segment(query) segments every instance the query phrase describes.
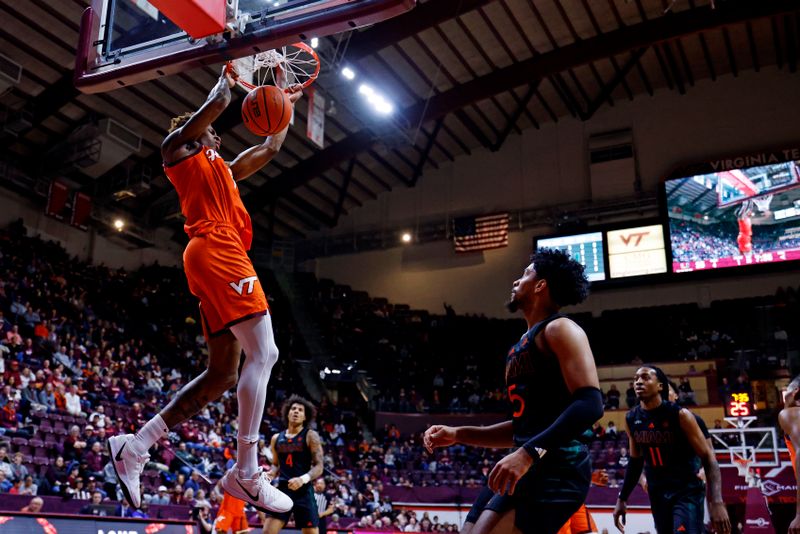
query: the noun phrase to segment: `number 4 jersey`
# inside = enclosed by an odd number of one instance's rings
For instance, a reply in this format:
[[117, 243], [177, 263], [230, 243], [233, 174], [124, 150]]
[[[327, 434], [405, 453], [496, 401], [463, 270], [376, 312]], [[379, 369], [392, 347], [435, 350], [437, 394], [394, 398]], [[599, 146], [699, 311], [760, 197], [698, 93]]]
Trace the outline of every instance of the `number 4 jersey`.
[[632, 437], [644, 459], [648, 487], [663, 493], [679, 492], [691, 487], [704, 485], [697, 475], [700, 462], [680, 424], [679, 415], [681, 407], [671, 402], [664, 401], [654, 410], [646, 410], [638, 405], [627, 413], [626, 420]]

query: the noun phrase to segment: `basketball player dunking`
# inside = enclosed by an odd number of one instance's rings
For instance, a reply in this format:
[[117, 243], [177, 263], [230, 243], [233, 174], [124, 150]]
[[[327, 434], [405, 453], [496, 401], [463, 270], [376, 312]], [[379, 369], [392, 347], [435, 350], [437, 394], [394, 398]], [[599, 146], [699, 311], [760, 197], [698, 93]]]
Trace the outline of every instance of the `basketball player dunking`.
[[[229, 105], [236, 74], [233, 70], [223, 69], [222, 75], [200, 109], [173, 119], [170, 132], [162, 143], [161, 150], [166, 175], [176, 189], [186, 221], [184, 227], [190, 239], [183, 256], [189, 290], [200, 299], [200, 313], [209, 352], [207, 369], [180, 390], [170, 403], [136, 433], [111, 437], [108, 447], [123, 493], [132, 507], [139, 508], [141, 501], [140, 476], [151, 446], [167, 434], [168, 429], [191, 417], [238, 382], [237, 394], [239, 411], [238, 451], [236, 464], [223, 476], [221, 483], [226, 492], [262, 510], [285, 511], [293, 506], [289, 497], [271, 486], [266, 473], [258, 468], [257, 447], [270, 373], [278, 358], [266, 297], [247, 254], [252, 240], [251, 220], [242, 202], [236, 182], [252, 175], [264, 166], [279, 152], [288, 130], [266, 138], [264, 142], [241, 153], [229, 164], [218, 153], [222, 142], [211, 125]], [[288, 90], [292, 104], [302, 96], [301, 86], [292, 86]], [[246, 357], [239, 377], [238, 370], [242, 349]]]
[[796, 376], [790, 383], [785, 393], [784, 400], [784, 407], [779, 416], [779, 423], [784, 432], [787, 446], [798, 485], [796, 503], [796, 514], [789, 527], [788, 534], [800, 534], [800, 466], [797, 462], [796, 450], [795, 448], [796, 444], [800, 444], [800, 376]]
[[[498, 509], [501, 521], [513, 515], [513, 524], [524, 533], [556, 534], [584, 502], [590, 486], [591, 462], [586, 447], [578, 439], [604, 412], [594, 359], [586, 335], [578, 325], [558, 312], [562, 307], [582, 302], [588, 294], [588, 283], [582, 266], [562, 251], [545, 249], [535, 253], [520, 279], [514, 282], [509, 307], [510, 311], [523, 311], [529, 329], [506, 356], [506, 385], [514, 411], [512, 420], [487, 427], [453, 427], [434, 425], [424, 434], [424, 444], [429, 451], [457, 443], [494, 448], [518, 448], [498, 462], [489, 475], [488, 487], [494, 493], [471, 529], [472, 534], [488, 532], [497, 521]], [[492, 501], [510, 499], [511, 505], [507, 511]]]
[[754, 208], [752, 202], [748, 200], [742, 203], [742, 204], [737, 211], [737, 222], [739, 230], [737, 237], [737, 242], [739, 250], [741, 254], [750, 254], [752, 251], [752, 218]]
[[720, 469], [715, 456], [693, 414], [668, 400], [668, 378], [657, 366], [643, 366], [636, 371], [634, 387], [640, 405], [627, 412], [626, 419], [629, 437], [630, 459], [614, 513], [615, 525], [624, 533], [627, 500], [638, 482], [644, 466], [653, 517], [658, 534], [700, 534], [704, 532], [702, 503], [705, 493], [705, 484], [697, 477], [698, 461], [702, 462], [710, 488], [709, 509], [713, 527], [718, 534], [730, 533], [730, 521], [722, 498]]
[[[773, 195], [767, 195], [763, 197], [745, 200], [738, 209], [736, 213], [739, 232], [737, 236], [737, 243], [740, 253], [743, 255], [752, 253], [752, 227], [754, 220], [757, 224], [762, 221], [769, 220], [770, 215], [769, 206]], [[757, 216], [758, 211], [763, 212]]]
[[315, 416], [315, 408], [309, 401], [297, 395], [293, 395], [284, 402], [282, 409], [282, 416], [287, 425], [287, 429], [273, 436], [271, 440], [272, 464], [271, 477], [278, 479], [278, 488], [290, 496], [294, 504], [290, 510], [282, 512], [270, 512], [263, 531], [268, 534], [278, 534], [293, 514], [296, 528], [302, 529], [303, 534], [317, 534], [319, 522], [318, 509], [311, 482], [322, 475], [324, 466], [323, 462], [324, 454], [319, 435], [309, 427]]

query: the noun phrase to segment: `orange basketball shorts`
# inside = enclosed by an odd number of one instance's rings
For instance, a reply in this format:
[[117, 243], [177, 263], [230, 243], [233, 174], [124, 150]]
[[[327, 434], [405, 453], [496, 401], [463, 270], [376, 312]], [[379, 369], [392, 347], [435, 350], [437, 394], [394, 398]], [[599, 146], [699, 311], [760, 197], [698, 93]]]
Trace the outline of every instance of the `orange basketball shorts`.
[[226, 532], [233, 531], [234, 534], [249, 531], [249, 525], [245, 515], [233, 515], [221, 510], [214, 523], [214, 532]]
[[581, 507], [560, 530], [558, 534], [581, 534], [597, 532], [597, 528], [590, 513], [588, 511], [585, 505], [582, 505]]
[[267, 300], [257, 275], [237, 233], [232, 227], [216, 227], [213, 232], [192, 237], [183, 254], [184, 268], [190, 290], [200, 301], [200, 308], [206, 337], [213, 337], [226, 331], [230, 326], [259, 315], [264, 315], [268, 310]]

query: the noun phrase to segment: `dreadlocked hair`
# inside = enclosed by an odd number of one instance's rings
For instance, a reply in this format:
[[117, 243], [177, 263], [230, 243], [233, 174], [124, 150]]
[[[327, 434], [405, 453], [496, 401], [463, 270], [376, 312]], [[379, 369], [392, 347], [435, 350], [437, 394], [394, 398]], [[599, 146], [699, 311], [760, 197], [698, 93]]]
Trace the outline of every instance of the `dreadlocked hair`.
[[171, 133], [177, 129], [182, 127], [194, 114], [194, 112], [187, 112], [171, 119], [170, 125], [168, 133]]

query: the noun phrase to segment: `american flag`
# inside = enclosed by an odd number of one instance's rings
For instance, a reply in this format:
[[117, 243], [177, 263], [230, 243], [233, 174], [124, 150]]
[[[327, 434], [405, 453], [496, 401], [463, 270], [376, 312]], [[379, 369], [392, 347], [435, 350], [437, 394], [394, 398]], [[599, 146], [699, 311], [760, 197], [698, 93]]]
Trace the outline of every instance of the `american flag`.
[[454, 244], [456, 252], [464, 252], [479, 251], [508, 246], [509, 216], [507, 212], [477, 217], [463, 217], [454, 219]]

